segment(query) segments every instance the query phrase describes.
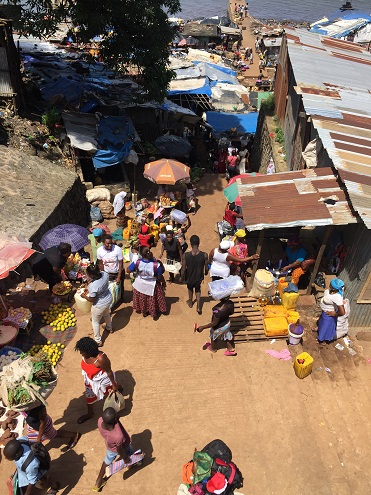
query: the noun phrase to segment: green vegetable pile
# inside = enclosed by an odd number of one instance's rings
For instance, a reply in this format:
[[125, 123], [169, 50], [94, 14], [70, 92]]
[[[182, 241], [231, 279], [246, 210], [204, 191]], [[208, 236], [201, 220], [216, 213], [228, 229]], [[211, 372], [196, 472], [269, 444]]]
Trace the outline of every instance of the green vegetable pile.
[[11, 408], [12, 406], [25, 404], [31, 400], [31, 397], [29, 393], [24, 387], [20, 386], [19, 386], [14, 389], [9, 389], [8, 392], [8, 407]]
[[190, 169], [190, 178], [192, 182], [196, 182], [200, 180], [204, 173], [204, 171], [202, 168], [198, 167], [195, 167]]

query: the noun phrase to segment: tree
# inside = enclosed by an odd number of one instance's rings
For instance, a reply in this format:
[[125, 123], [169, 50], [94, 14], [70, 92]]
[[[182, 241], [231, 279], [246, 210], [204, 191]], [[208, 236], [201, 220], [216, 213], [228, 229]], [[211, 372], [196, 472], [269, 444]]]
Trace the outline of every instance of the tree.
[[21, 21], [23, 33], [41, 37], [45, 37], [55, 33], [60, 22], [70, 19], [74, 26], [78, 26], [78, 38], [83, 42], [87, 42], [96, 36], [102, 36], [100, 50], [104, 63], [118, 72], [125, 72], [131, 66], [136, 68], [140, 76], [140, 81], [144, 89], [143, 99], [163, 101], [169, 84], [174, 75], [168, 63], [169, 45], [173, 38], [173, 31], [167, 19], [169, 14], [173, 15], [180, 10], [180, 0], [61, 0], [56, 6], [52, 0], [11, 0], [16, 4], [21, 5], [22, 13]]

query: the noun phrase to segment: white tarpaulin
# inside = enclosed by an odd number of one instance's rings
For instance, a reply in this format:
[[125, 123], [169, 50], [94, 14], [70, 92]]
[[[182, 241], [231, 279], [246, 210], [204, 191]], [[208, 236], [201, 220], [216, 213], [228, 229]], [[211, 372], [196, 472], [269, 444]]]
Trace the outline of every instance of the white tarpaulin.
[[65, 126], [67, 135], [70, 140], [71, 146], [75, 148], [87, 151], [95, 151], [97, 148], [97, 130], [98, 122], [95, 114], [80, 113], [74, 112], [63, 112], [62, 116]]

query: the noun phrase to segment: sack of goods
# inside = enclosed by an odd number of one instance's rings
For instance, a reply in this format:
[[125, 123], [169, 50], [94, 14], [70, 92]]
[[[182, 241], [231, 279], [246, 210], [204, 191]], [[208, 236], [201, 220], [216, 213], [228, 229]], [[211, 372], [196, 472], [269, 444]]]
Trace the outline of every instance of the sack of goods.
[[210, 294], [215, 300], [219, 300], [230, 296], [239, 294], [244, 288], [244, 285], [241, 277], [235, 275], [231, 275], [224, 279], [214, 281], [209, 283], [209, 290]]
[[243, 487], [243, 477], [240, 471], [234, 462], [232, 462], [232, 453], [228, 446], [220, 439], [216, 439], [209, 443], [200, 451], [195, 451], [193, 457], [192, 461], [187, 462], [183, 467], [182, 472], [182, 483], [178, 490], [178, 495], [189, 493], [196, 495], [209, 495], [213, 494], [224, 495], [232, 495], [235, 490]]
[[115, 218], [113, 205], [108, 201], [100, 201], [99, 203], [99, 207], [104, 218], [105, 219], [111, 219]]
[[258, 298], [262, 295], [269, 296], [273, 295], [275, 291], [275, 283], [273, 274], [267, 270], [263, 269], [258, 269], [255, 275], [252, 288], [249, 294], [250, 297]]
[[179, 224], [184, 224], [186, 221], [187, 217], [185, 213], [179, 210], [175, 209], [174, 208], [171, 212], [170, 216], [172, 220]]

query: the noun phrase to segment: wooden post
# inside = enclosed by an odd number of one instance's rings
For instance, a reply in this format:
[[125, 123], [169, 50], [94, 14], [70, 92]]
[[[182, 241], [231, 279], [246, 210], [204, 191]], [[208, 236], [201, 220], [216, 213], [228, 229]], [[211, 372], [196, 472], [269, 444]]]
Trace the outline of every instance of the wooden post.
[[316, 277], [326, 246], [333, 229], [333, 225], [332, 224], [327, 226], [322, 240], [322, 244], [319, 250], [314, 267], [312, 273], [306, 293], [308, 295], [310, 295], [312, 290], [312, 286]]
[[[259, 260], [255, 260], [257, 261], [253, 262], [253, 266], [250, 281], [248, 285], [249, 285], [249, 287], [245, 289], [251, 290], [251, 289], [256, 272], [258, 268]], [[256, 253], [260, 256], [261, 253], [264, 236], [264, 229], [262, 229], [259, 234], [258, 243]]]

